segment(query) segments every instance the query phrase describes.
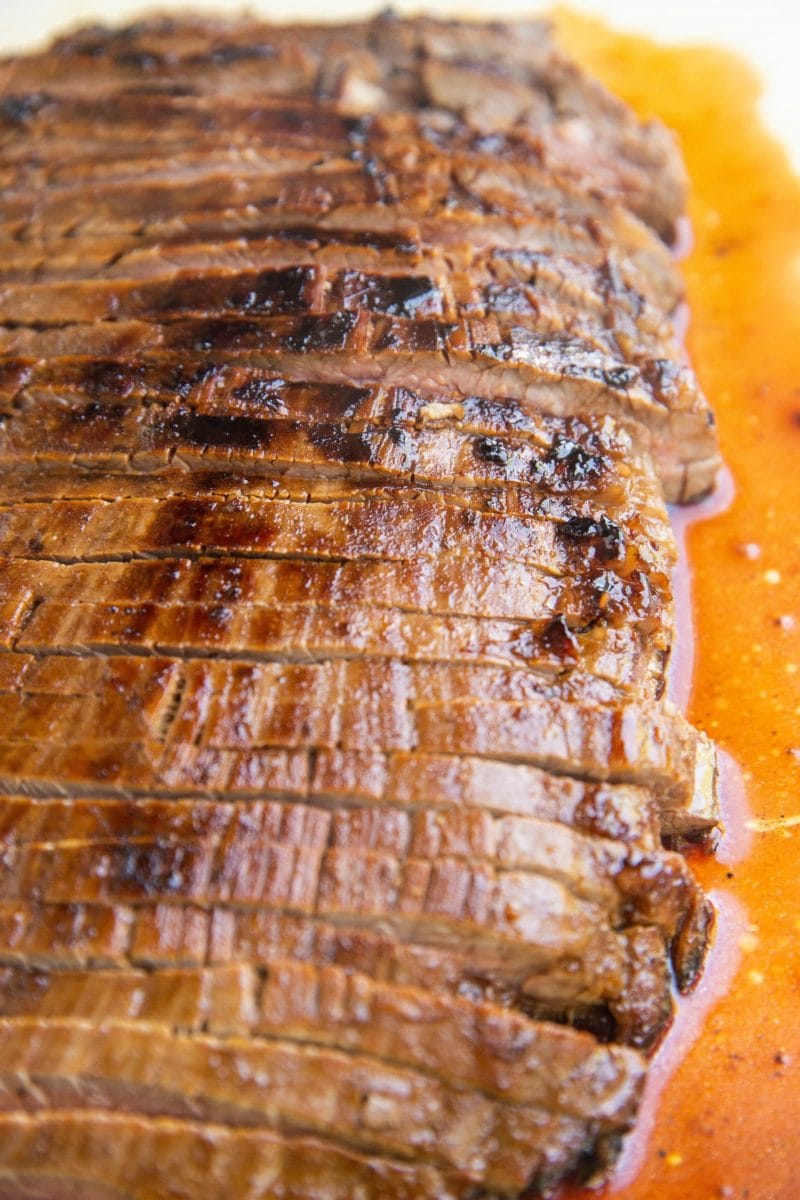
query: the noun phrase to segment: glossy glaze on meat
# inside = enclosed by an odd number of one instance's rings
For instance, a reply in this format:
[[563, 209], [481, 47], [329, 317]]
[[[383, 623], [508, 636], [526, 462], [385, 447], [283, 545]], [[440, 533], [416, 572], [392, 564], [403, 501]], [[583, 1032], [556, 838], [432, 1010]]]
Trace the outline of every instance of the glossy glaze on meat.
[[667, 133], [641, 124], [560, 55], [543, 25], [475, 27], [418, 20], [308, 29], [186, 18], [73, 34], [42, 55], [0, 63], [0, 649], [0, 1198], [20, 1187], [33, 1196], [238, 1197], [513, 1198], [607, 1171], [636, 1115], [648, 1055], [700, 970], [714, 913], [679, 851], [685, 840], [710, 841], [718, 822], [714, 748], [665, 698], [672, 641], [674, 545], [663, 499], [690, 499], [711, 487], [718, 456], [711, 412], [679, 348], [672, 320], [682, 289], [666, 243], [682, 209], [683, 172]]

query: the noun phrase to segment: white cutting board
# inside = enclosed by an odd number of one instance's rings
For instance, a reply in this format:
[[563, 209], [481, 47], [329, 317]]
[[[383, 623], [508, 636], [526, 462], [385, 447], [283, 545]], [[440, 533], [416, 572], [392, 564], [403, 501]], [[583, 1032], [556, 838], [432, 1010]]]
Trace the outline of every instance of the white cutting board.
[[[744, 54], [760, 73], [765, 85], [763, 108], [766, 121], [791, 152], [796, 166], [800, 171], [800, 0], [763, 0], [744, 2], [717, 0], [659, 0], [659, 4], [632, 0], [574, 0], [572, 7], [598, 15], [622, 29], [648, 34], [666, 41], [701, 41], [729, 47]], [[52, 35], [83, 21], [119, 22], [153, 9], [197, 8], [235, 13], [243, 9], [241, 0], [165, 0], [161, 4], [148, 0], [0, 0], [0, 53], [38, 46]], [[247, 7], [272, 19], [337, 19], [371, 14], [383, 5], [382, 0], [251, 0]], [[423, 10], [438, 15], [487, 17], [522, 16], [548, 9], [549, 5], [531, 0], [503, 0], [499, 3], [443, 0], [396, 0], [393, 6], [398, 13]]]

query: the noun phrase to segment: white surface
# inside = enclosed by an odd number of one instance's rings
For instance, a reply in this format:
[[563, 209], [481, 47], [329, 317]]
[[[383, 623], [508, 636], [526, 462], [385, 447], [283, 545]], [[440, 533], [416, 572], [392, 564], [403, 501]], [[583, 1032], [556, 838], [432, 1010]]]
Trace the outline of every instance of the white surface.
[[[572, 7], [596, 14], [622, 29], [650, 34], [666, 41], [701, 41], [729, 47], [744, 54], [760, 73], [765, 86], [764, 117], [791, 152], [796, 166], [800, 167], [800, 0], [763, 0], [731, 3], [724, 0], [661, 0], [645, 4], [640, 0], [572, 0]], [[0, 0], [0, 50], [7, 51], [37, 46], [53, 34], [82, 21], [121, 21], [151, 9], [199, 8], [236, 13], [244, 7], [240, 0], [105, 0]], [[247, 7], [272, 19], [332, 19], [371, 14], [387, 0], [251, 0]], [[402, 13], [423, 10], [436, 14], [492, 17], [531, 14], [549, 6], [536, 0], [502, 0], [497, 4], [467, 0], [395, 0], [393, 7]]]

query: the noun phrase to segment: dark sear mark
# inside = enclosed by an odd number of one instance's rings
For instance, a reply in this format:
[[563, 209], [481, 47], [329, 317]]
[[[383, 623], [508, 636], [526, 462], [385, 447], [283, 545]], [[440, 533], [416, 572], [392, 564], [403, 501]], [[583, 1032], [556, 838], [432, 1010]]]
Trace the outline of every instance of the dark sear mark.
[[585, 546], [588, 559], [595, 557], [603, 562], [619, 559], [625, 552], [625, 540], [623, 529], [604, 514], [595, 517], [575, 516], [569, 518], [558, 526], [559, 536], [580, 542]]
[[484, 437], [476, 440], [474, 444], [474, 450], [476, 457], [486, 462], [503, 467], [507, 465], [509, 460], [509, 448], [499, 440], [488, 437]]
[[126, 308], [133, 315], [164, 316], [175, 313], [211, 312], [229, 310], [239, 313], [264, 315], [303, 312], [312, 306], [312, 290], [318, 274], [313, 267], [300, 266], [283, 269], [230, 275], [202, 275], [196, 272], [187, 272], [166, 283], [146, 284], [135, 289], [126, 300]]
[[534, 460], [531, 468], [537, 483], [545, 484], [553, 490], [568, 492], [584, 487], [595, 488], [606, 478], [613, 475], [613, 462], [602, 450], [595, 435], [584, 436], [583, 443], [565, 435], [557, 435], [548, 454], [542, 460]]
[[50, 100], [47, 94], [43, 92], [31, 92], [14, 95], [9, 95], [0, 99], [0, 119], [12, 125], [24, 126], [40, 113]]
[[103, 403], [97, 400], [93, 400], [80, 407], [70, 411], [70, 419], [77, 425], [93, 422], [105, 422], [111, 424], [119, 424], [123, 421], [129, 410], [125, 404]]
[[284, 338], [283, 343], [286, 349], [295, 353], [303, 353], [315, 351], [331, 352], [345, 350], [348, 339], [356, 325], [358, 318], [355, 313], [338, 312], [329, 316], [314, 316], [301, 320], [294, 330]]
[[165, 439], [197, 445], [227, 446], [245, 449], [257, 449], [266, 446], [271, 439], [273, 427], [269, 421], [246, 417], [211, 415], [185, 411], [157, 426], [158, 431]]
[[331, 295], [347, 310], [365, 309], [399, 317], [443, 316], [443, 299], [440, 289], [431, 279], [423, 276], [409, 276], [382, 274], [368, 274], [358, 271], [344, 271], [336, 278]]
[[324, 453], [330, 461], [341, 463], [358, 463], [370, 461], [371, 453], [369, 440], [357, 433], [350, 433], [338, 425], [328, 423], [311, 425], [308, 429], [308, 437], [310, 442]]

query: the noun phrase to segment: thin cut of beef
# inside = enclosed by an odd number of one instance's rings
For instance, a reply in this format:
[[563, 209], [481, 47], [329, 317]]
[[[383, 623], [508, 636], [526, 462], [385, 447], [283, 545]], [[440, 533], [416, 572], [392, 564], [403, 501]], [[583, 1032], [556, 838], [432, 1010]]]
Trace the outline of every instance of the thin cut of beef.
[[0, 62], [0, 873], [0, 1200], [191, 1200], [522, 1200], [571, 1181], [604, 1181], [637, 1114], [648, 1060], [701, 971], [715, 916], [681, 851], [687, 841], [711, 848], [719, 825], [715, 748], [669, 701], [675, 547], [664, 500], [688, 501], [711, 488], [719, 459], [713, 420], [674, 327], [683, 287], [669, 247], [683, 213], [684, 170], [668, 132], [640, 121], [557, 50], [546, 23], [473, 25], [386, 16], [345, 26], [279, 26], [185, 15], [78, 31], [39, 54]]
[[361, 118], [377, 113], [418, 112], [437, 131], [452, 132], [452, 123], [489, 140], [498, 133], [513, 132], [525, 141], [532, 157], [612, 197], [619, 197], [668, 236], [684, 210], [685, 172], [672, 136], [654, 120], [642, 126], [626, 108], [560, 52], [543, 21], [476, 26], [425, 19], [407, 22], [389, 15], [356, 26], [269, 26], [250, 20], [234, 24], [219, 20], [157, 19], [120, 31], [97, 28], [61, 40], [54, 52], [7, 63], [0, 80], [9, 99], [5, 112], [7, 126], [28, 129], [40, 113], [46, 118], [49, 97], [81, 97], [134, 92], [140, 106], [143, 93], [211, 96], [216, 101], [244, 95], [258, 103], [264, 97], [334, 99], [343, 113]]

